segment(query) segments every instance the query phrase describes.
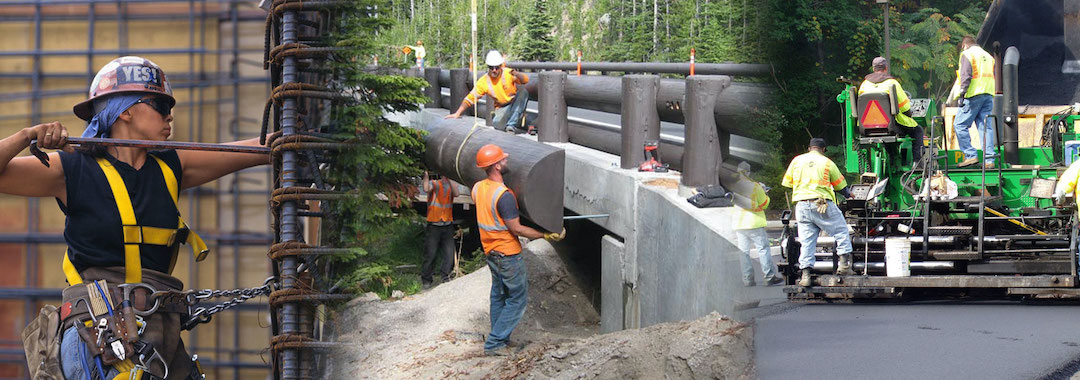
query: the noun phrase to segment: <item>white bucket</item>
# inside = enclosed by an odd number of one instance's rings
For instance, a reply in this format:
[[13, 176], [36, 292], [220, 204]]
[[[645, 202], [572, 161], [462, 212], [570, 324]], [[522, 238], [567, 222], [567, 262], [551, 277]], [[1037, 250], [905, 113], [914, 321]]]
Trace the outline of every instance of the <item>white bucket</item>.
[[911, 242], [906, 238], [887, 238], [885, 241], [885, 256], [887, 277], [903, 277], [910, 276], [910, 256]]

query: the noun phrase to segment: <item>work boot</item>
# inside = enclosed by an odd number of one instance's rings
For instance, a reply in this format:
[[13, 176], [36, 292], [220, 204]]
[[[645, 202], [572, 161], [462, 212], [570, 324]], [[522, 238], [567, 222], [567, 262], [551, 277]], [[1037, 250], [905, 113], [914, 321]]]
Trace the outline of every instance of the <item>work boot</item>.
[[856, 273], [852, 270], [851, 257], [850, 253], [845, 255], [840, 255], [839, 258], [838, 268], [836, 272], [837, 275], [853, 275]]
[[801, 278], [799, 282], [799, 286], [808, 287], [812, 285], [811, 278], [811, 271], [808, 267], [801, 270]]
[[766, 282], [767, 287], [768, 286], [772, 286], [777, 285], [784, 283], [784, 281], [783, 277], [779, 275], [777, 275], [770, 277]]
[[965, 167], [969, 166], [978, 162], [978, 158], [973, 157], [971, 158], [966, 159], [958, 164], [958, 167]]

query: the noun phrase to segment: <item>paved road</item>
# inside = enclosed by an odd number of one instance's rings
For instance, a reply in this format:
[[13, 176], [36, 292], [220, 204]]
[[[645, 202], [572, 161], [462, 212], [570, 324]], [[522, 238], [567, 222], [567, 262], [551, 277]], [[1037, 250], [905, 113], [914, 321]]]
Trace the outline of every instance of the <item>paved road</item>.
[[998, 379], [1068, 378], [1080, 369], [1080, 306], [1027, 305], [1009, 302], [987, 303], [936, 302], [893, 304], [794, 304], [782, 302], [766, 308], [765, 315], [757, 316], [755, 335], [756, 355], [759, 377], [763, 379], [788, 379], [795, 378], [818, 379], [919, 379], [923, 378]]

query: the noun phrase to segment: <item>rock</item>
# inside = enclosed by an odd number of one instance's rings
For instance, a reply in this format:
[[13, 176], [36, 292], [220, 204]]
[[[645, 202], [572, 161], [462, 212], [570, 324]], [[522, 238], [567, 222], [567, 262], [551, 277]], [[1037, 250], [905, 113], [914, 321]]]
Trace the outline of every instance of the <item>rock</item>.
[[399, 299], [404, 297], [405, 295], [405, 293], [403, 291], [399, 290], [394, 290], [391, 295], [391, 298], [395, 298]]

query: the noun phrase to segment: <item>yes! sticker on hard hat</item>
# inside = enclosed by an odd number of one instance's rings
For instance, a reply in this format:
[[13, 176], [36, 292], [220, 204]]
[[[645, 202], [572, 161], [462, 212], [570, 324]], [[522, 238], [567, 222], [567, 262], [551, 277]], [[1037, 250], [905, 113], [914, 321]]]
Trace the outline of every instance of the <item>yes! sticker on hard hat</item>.
[[120, 85], [131, 83], [147, 83], [161, 87], [160, 77], [161, 77], [157, 71], [151, 67], [145, 66], [120, 66], [116, 71], [117, 84]]
[[861, 124], [866, 127], [887, 127], [890, 121], [884, 112], [877, 100], [870, 100], [867, 105], [861, 121]]

